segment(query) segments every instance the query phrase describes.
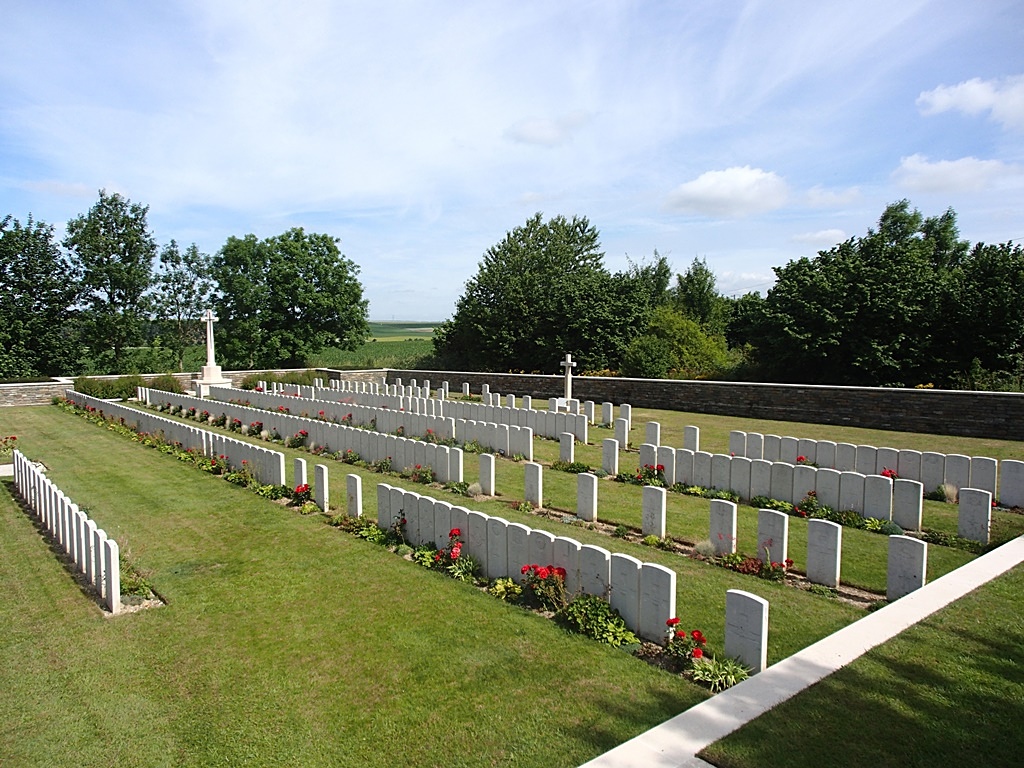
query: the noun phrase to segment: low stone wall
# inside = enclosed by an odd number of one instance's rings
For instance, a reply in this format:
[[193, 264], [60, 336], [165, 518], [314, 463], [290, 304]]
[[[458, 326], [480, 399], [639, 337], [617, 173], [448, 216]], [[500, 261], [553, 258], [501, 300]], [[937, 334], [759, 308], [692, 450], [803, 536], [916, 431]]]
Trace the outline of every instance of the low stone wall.
[[[988, 392], [827, 386], [679, 380], [655, 380], [603, 377], [573, 377], [573, 396], [581, 400], [630, 404], [639, 407], [785, 421], [830, 424], [899, 431], [1017, 440], [1024, 440], [1024, 394]], [[429, 379], [434, 387], [447, 379], [454, 395], [466, 381], [475, 394], [485, 382], [492, 391], [543, 398], [563, 396], [563, 376], [555, 375], [493, 374], [441, 371], [388, 370], [388, 382]]]

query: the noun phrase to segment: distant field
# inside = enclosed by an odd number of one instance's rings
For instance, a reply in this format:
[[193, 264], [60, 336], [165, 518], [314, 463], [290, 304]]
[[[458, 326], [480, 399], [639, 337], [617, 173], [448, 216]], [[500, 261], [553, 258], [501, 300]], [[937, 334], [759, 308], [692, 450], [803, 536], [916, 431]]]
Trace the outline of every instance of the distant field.
[[369, 341], [354, 351], [345, 351], [335, 348], [327, 348], [310, 359], [310, 366], [353, 370], [379, 368], [414, 368], [419, 360], [432, 353], [433, 347], [430, 337], [406, 338], [395, 337]]
[[379, 341], [391, 342], [410, 339], [432, 339], [435, 323], [425, 321], [417, 322], [370, 322], [370, 338]]

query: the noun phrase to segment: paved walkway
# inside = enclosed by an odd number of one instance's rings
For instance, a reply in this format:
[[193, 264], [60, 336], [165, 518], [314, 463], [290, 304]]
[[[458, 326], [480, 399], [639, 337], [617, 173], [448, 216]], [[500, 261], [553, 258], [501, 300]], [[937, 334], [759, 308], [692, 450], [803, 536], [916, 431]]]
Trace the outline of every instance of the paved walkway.
[[1021, 536], [781, 661], [747, 680], [699, 704], [585, 764], [585, 768], [710, 768], [710, 764], [695, 757], [697, 752], [856, 659], [871, 649], [1024, 561], [1024, 536]]

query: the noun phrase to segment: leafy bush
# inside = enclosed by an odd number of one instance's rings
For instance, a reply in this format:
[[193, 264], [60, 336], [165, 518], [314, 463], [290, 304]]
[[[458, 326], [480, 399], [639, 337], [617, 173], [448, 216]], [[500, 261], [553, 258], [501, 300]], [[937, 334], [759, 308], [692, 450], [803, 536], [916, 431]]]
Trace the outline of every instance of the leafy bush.
[[727, 657], [720, 660], [712, 657], [705, 656], [697, 663], [693, 664], [692, 671], [693, 680], [706, 686], [715, 694], [749, 678], [750, 670], [739, 661]]
[[954, 534], [937, 531], [926, 530], [920, 534], [920, 538], [927, 543], [958, 549], [973, 553], [978, 554], [982, 551], [983, 547], [981, 543], [973, 540], [962, 538]]
[[666, 621], [666, 632], [667, 640], [664, 650], [665, 657], [670, 660], [671, 665], [676, 672], [682, 672], [692, 667], [695, 661], [704, 658], [704, 647], [707, 641], [700, 630], [693, 630], [689, 635], [684, 631], [677, 629], [680, 622], [679, 618], [673, 617]]
[[163, 374], [148, 381], [146, 385], [152, 389], [180, 394], [184, 394], [184, 389], [178, 378], [170, 374]]
[[535, 564], [522, 566], [521, 572], [525, 577], [524, 598], [529, 604], [545, 610], [557, 611], [565, 607], [568, 602], [565, 585], [566, 570], [552, 565], [542, 566]]
[[557, 471], [561, 471], [575, 474], [588, 473], [592, 472], [592, 468], [584, 462], [567, 462], [559, 460], [552, 463], [551, 469]]
[[80, 393], [103, 399], [127, 399], [135, 396], [137, 387], [146, 386], [145, 382], [139, 375], [121, 376], [115, 380], [103, 379], [98, 379], [81, 376], [74, 380], [74, 389]]
[[575, 598], [556, 615], [556, 620], [570, 630], [615, 647], [637, 644], [639, 641], [635, 634], [628, 629], [618, 612], [612, 608], [608, 602], [599, 596], [584, 594]]
[[510, 602], [515, 602], [519, 600], [523, 591], [522, 587], [511, 578], [503, 577], [494, 580], [487, 589], [487, 592], [493, 596], [503, 601]]

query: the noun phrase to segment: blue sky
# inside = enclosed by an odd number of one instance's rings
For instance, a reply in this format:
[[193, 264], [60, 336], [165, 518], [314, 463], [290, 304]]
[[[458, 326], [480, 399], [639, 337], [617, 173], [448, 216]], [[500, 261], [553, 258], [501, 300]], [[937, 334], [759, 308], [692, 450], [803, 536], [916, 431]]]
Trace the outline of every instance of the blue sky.
[[340, 238], [342, 252], [359, 266], [372, 320], [439, 320], [449, 316], [485, 250], [534, 213], [587, 216], [599, 230], [610, 270], [661, 253], [683, 272], [694, 257], [705, 257], [726, 294], [771, 287], [774, 267], [866, 232], [889, 203], [906, 197], [927, 216], [955, 208], [963, 237], [990, 242], [1024, 239], [1024, 8], [1020, 1], [694, 2], [245, 2], [88, 3], [6, 0], [0, 30], [0, 213], [63, 225], [95, 203], [100, 187], [150, 206], [149, 223], [161, 246], [172, 238], [214, 254], [230, 235], [272, 236], [296, 225]]

